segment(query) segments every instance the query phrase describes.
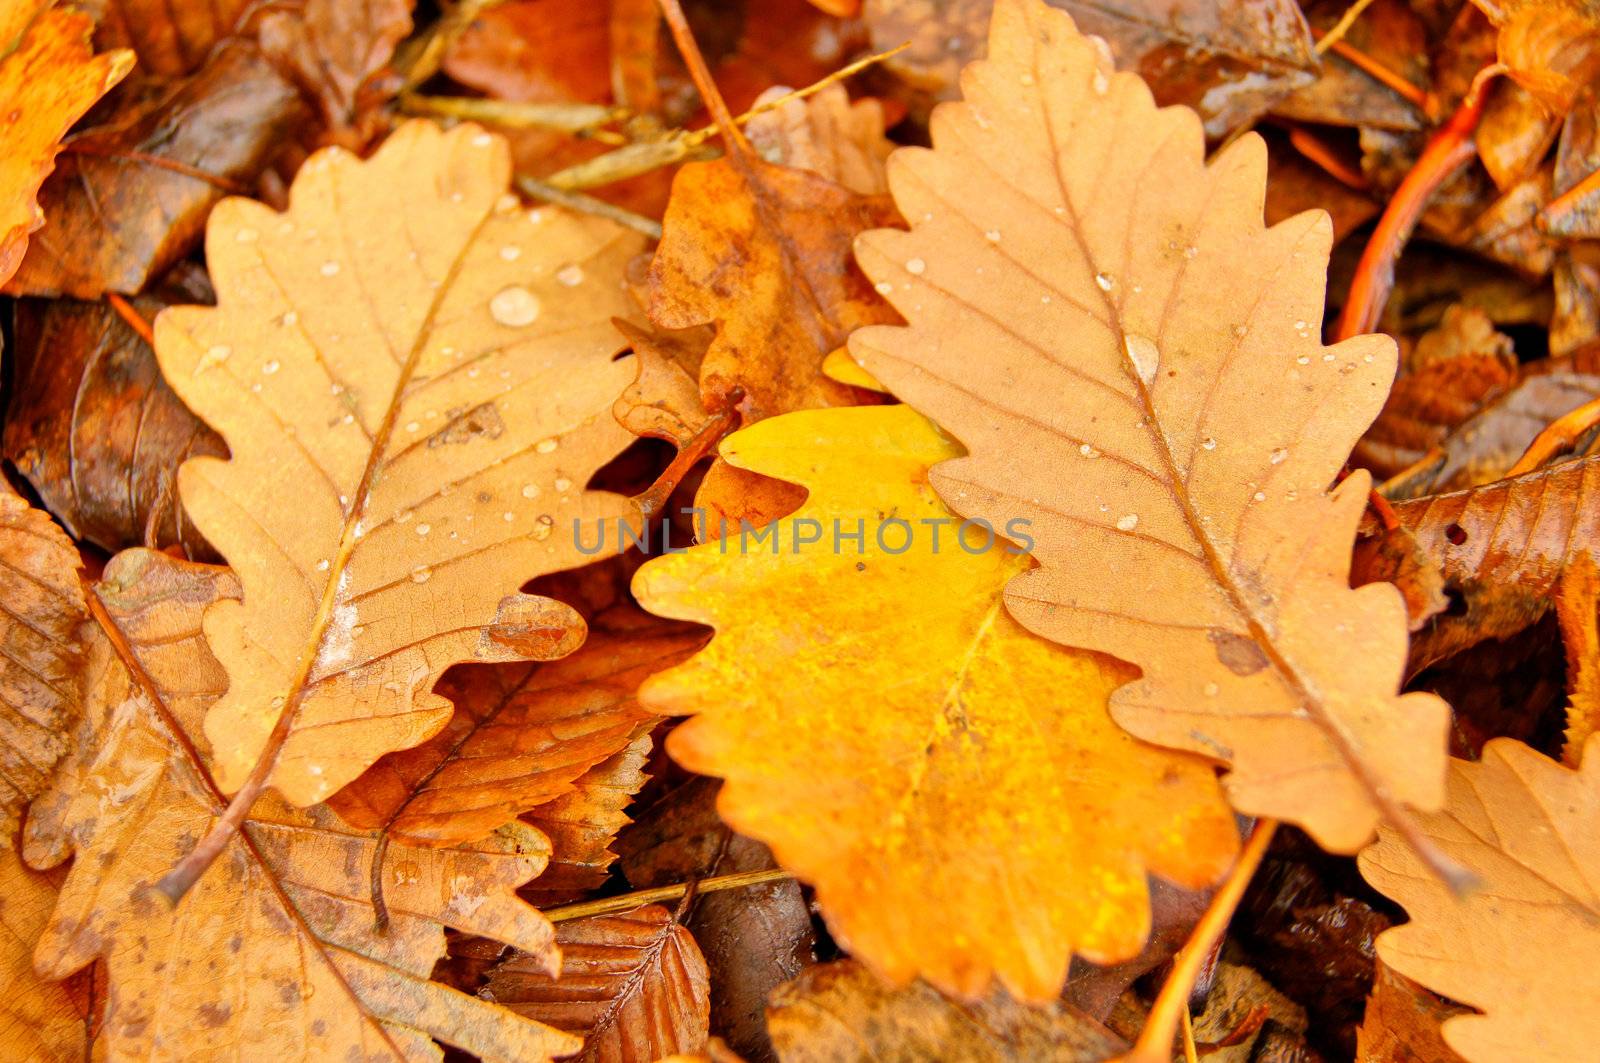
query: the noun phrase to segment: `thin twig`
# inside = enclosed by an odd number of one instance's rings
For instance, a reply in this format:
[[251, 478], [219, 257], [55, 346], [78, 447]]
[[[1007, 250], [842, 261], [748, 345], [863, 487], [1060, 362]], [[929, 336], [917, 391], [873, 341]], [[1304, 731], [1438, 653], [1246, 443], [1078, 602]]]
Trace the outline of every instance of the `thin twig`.
[[662, 235], [661, 223], [583, 193], [554, 187], [539, 179], [519, 174], [514, 181], [521, 192], [532, 198], [566, 207], [573, 210], [610, 219], [655, 240], [659, 240]]
[[1182, 1016], [1186, 1013], [1191, 989], [1213, 947], [1220, 941], [1234, 912], [1269, 845], [1278, 823], [1273, 819], [1261, 819], [1257, 824], [1225, 881], [1213, 896], [1206, 910], [1174, 962], [1173, 968], [1161, 990], [1133, 1049], [1121, 1059], [1121, 1063], [1170, 1063], [1174, 1042]]
[[471, 120], [509, 129], [543, 129], [580, 135], [599, 140], [610, 138], [615, 143], [623, 143], [621, 135], [604, 131], [600, 127], [625, 119], [628, 112], [605, 104], [526, 102], [473, 97], [440, 96], [411, 94], [401, 99], [401, 109], [408, 114]]
[[728, 151], [736, 156], [748, 157], [754, 154], [753, 149], [738, 127], [705, 61], [678, 0], [659, 0], [659, 5], [670, 32], [687, 67], [692, 80], [724, 141]]
[[118, 293], [108, 292], [106, 296], [108, 303], [117, 314], [145, 343], [153, 349], [155, 344], [152, 326], [134, 306]]
[[1327, 49], [1335, 55], [1345, 60], [1418, 108], [1429, 120], [1434, 117], [1435, 103], [1427, 91], [1419, 87], [1370, 56], [1342, 41], [1336, 41]]
[[1374, 0], [1356, 0], [1339, 19], [1315, 44], [1314, 53], [1320, 56], [1334, 45], [1339, 43]]
[[684, 896], [691, 885], [697, 893], [707, 893], [793, 879], [793, 874], [780, 868], [765, 870], [744, 872], [697, 880], [693, 882], [636, 891], [616, 896], [572, 904], [546, 910], [542, 914], [552, 923], [633, 910], [646, 904], [677, 899]]
[[1344, 185], [1358, 191], [1367, 192], [1371, 185], [1366, 176], [1338, 156], [1323, 140], [1304, 128], [1296, 127], [1289, 131], [1290, 144], [1303, 156]]

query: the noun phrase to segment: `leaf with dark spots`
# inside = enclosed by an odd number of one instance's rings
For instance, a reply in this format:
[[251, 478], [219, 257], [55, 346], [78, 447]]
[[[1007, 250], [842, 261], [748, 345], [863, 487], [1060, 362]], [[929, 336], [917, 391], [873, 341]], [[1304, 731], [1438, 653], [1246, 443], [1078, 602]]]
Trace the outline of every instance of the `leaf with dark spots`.
[[[17, 301], [12, 359], [14, 388], [4, 431], [4, 455], [17, 465], [48, 507], [75, 536], [110, 551], [138, 545], [154, 547], [181, 546], [190, 557], [209, 559], [215, 554], [186, 516], [178, 498], [176, 469], [191, 456], [226, 454], [222, 441], [181, 403], [159, 372], [152, 349], [108, 303], [29, 299]], [[131, 300], [134, 310], [149, 321], [174, 298], [191, 301], [205, 295], [165, 291]]]
[[97, 588], [85, 722], [71, 763], [28, 821], [26, 856], [33, 863], [53, 863], [77, 854], [35, 952], [42, 975], [59, 978], [104, 959], [111, 984], [103, 1036], [109, 1058], [240, 1056], [298, 1063], [344, 1058], [419, 1062], [436, 1058], [433, 1036], [488, 1058], [546, 1060], [576, 1050], [576, 1039], [427, 980], [445, 945], [445, 925], [522, 947], [554, 969], [553, 929], [513, 892], [542, 868], [549, 846], [532, 828], [509, 827], [480, 843], [436, 850], [389, 846], [385, 866], [392, 915], [386, 932], [377, 931], [366, 878], [378, 836], [344, 826], [324, 805], [301, 811], [265, 798], [176, 911], [152, 884], [209, 830], [224, 806], [199, 734], [202, 714], [228, 683], [200, 628], [206, 608], [239, 594], [239, 582], [225, 569], [182, 562], [149, 551], [133, 549], [114, 558]]

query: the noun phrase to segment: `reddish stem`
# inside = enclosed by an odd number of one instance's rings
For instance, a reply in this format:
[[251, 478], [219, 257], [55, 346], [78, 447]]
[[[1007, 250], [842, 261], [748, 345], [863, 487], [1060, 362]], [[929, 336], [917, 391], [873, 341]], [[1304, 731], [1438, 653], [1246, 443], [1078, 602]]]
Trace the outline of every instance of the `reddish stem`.
[[148, 345], [153, 349], [155, 345], [152, 326], [137, 309], [118, 293], [108, 292], [106, 296], [108, 303], [123, 321]]
[[1359, 261], [1334, 338], [1340, 340], [1375, 330], [1393, 285], [1395, 262], [1435, 191], [1477, 155], [1473, 134], [1483, 113], [1486, 75], [1499, 70], [1492, 66], [1479, 74], [1466, 98], [1448, 121], [1435, 133], [1385, 209]]

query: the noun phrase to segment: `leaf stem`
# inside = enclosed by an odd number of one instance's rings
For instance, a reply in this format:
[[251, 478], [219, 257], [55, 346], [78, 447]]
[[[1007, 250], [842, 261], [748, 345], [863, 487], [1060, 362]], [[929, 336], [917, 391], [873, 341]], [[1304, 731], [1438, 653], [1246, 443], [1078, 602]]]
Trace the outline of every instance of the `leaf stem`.
[[1568, 412], [1549, 424], [1536, 436], [1516, 463], [1505, 475], [1505, 480], [1521, 476], [1539, 469], [1557, 454], [1569, 448], [1585, 433], [1600, 423], [1600, 399], [1594, 399]]
[[685, 896], [691, 887], [698, 893], [708, 893], [794, 879], [790, 872], [780, 868], [736, 873], [685, 883], [636, 891], [611, 897], [571, 904], [546, 910], [542, 913], [550, 922], [560, 922], [619, 912], [629, 911], [646, 904], [677, 899]]
[[747, 158], [754, 154], [754, 150], [737, 125], [704, 59], [678, 0], [658, 0], [665, 20], [696, 87], [731, 153]]
[[121, 295], [115, 292], [107, 292], [106, 298], [110, 306], [125, 323], [150, 347], [154, 349], [154, 339], [152, 326], [136, 308]]
[[1257, 824], [1225, 881], [1213, 896], [1206, 910], [1174, 962], [1173, 969], [1161, 990], [1134, 1047], [1118, 1063], [1170, 1063], [1174, 1040], [1188, 1007], [1190, 992], [1212, 950], [1222, 938], [1245, 890], [1264, 856], [1278, 824], [1274, 819], [1261, 819]]

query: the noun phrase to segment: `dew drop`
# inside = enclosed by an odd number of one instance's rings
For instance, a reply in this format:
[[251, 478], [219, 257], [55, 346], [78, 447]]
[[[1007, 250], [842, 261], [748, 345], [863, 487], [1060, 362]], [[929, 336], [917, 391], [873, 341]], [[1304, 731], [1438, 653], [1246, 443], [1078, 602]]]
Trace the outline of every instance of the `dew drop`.
[[1204, 690], [1205, 695], [1209, 697], [1214, 697], [1218, 694], [1220, 689], [1218, 684], [1214, 682], [1210, 682], [1205, 685]]
[[1096, 456], [1096, 451], [1090, 444], [1084, 443], [1078, 447], [1080, 455], [1086, 458], [1091, 458]]
[[1135, 514], [1130, 513], [1119, 518], [1116, 523], [1118, 530], [1125, 532], [1131, 532], [1136, 528], [1140, 518]]
[[926, 264], [924, 260], [920, 258], [911, 258], [905, 264], [905, 268], [907, 272], [915, 276], [920, 276], [926, 271]]
[[1191, 260], [1198, 256], [1198, 247], [1194, 245], [1189, 245], [1184, 248], [1183, 254], [1185, 258]]
[[521, 490], [522, 497], [529, 499], [536, 498], [540, 493], [540, 489], [536, 484], [530, 483], [524, 485]]
[[1247, 326], [1240, 324], [1234, 326], [1232, 331], [1235, 336], [1239, 338], [1242, 338], [1246, 336], [1248, 332]]
[[1306, 365], [1310, 363], [1310, 357], [1302, 355], [1296, 358], [1297, 364]]
[[259, 238], [259, 234], [258, 230], [248, 227], [243, 227], [236, 231], [235, 239], [238, 243], [247, 244], [256, 242]]
[[553, 533], [554, 521], [548, 514], [537, 517], [532, 534], [534, 538], [541, 541], [547, 539]]
[[266, 375], [271, 375], [276, 373], [280, 367], [280, 363], [276, 360], [270, 360], [262, 365], [261, 372]]
[[529, 325], [538, 317], [540, 310], [538, 299], [524, 287], [513, 285], [502, 289], [490, 299], [489, 308], [491, 315], [497, 323], [510, 327], [521, 327]]
[[430, 568], [426, 566], [420, 566], [412, 571], [411, 578], [414, 583], [421, 584], [426, 582], [430, 579], [432, 574]]
[[1093, 90], [1097, 95], [1102, 96], [1106, 95], [1109, 89], [1109, 79], [1105, 73], [1096, 69], [1091, 83]]
[[567, 287], [576, 287], [584, 281], [585, 275], [582, 267], [573, 262], [563, 266], [556, 272], [555, 276], [558, 282]]
[[1261, 491], [1258, 491], [1253, 495], [1253, 499], [1258, 502], [1265, 501], [1266, 497], [1265, 493]]
[[1114, 280], [1109, 274], [1102, 272], [1096, 274], [1095, 279], [1097, 286], [1103, 291], [1110, 292], [1114, 285]]
[[326, 558], [322, 558], [316, 564], [316, 569], [321, 572], [325, 572], [329, 570], [331, 566], [330, 560]]
[[558, 448], [559, 440], [553, 437], [549, 437], [538, 441], [535, 446], [536, 453], [547, 454], [554, 451]]
[[1023, 72], [1019, 77], [1019, 81], [1021, 85], [1029, 87], [1035, 85], [1036, 81], [1035, 76], [1029, 72]]
[[486, 132], [480, 132], [473, 137], [471, 142], [473, 146], [482, 148], [489, 146], [492, 142], [492, 136]]
[[231, 346], [219, 344], [208, 348], [195, 366], [194, 374], [198, 375], [207, 370], [226, 361], [231, 354]]
[[1281, 464], [1288, 456], [1289, 452], [1287, 448], [1280, 447], [1272, 451], [1270, 455], [1270, 463], [1273, 465]]
[[1214, 438], [1208, 436], [1202, 440], [1201, 445], [1206, 451], [1216, 450], [1217, 442]]
[[879, 282], [874, 285], [876, 291], [882, 295], [887, 296], [893, 293], [893, 284], [889, 282]]
[[330, 260], [324, 262], [320, 268], [320, 273], [326, 277], [331, 277], [337, 275], [341, 269], [340, 264], [336, 261]]
[[503, 520], [507, 522], [511, 522], [515, 520], [515, 514], [511, 511], [504, 511], [502, 515]]
[[506, 245], [500, 248], [499, 254], [501, 259], [508, 262], [515, 261], [522, 253], [520, 247], [513, 245]]
[[283, 314], [281, 320], [284, 326], [292, 326], [298, 323], [298, 315], [296, 311], [290, 310]]
[[1001, 233], [997, 230], [990, 230], [986, 231], [985, 236], [988, 241], [995, 243], [999, 243], [1001, 239]]
[[412, 511], [408, 510], [402, 510], [397, 513], [394, 518], [395, 522], [399, 524], [403, 524], [409, 522], [414, 515]]
[[1160, 362], [1160, 355], [1156, 344], [1149, 338], [1133, 334], [1127, 334], [1124, 341], [1126, 353], [1132, 362], [1138, 375], [1146, 386], [1151, 385], [1156, 377]]
[[420, 430], [420, 423], [416, 421], [409, 421], [405, 427], [407, 432], [414, 433]]
[[425, 522], [418, 524], [415, 530], [419, 536], [425, 536], [431, 532], [431, 525]]

